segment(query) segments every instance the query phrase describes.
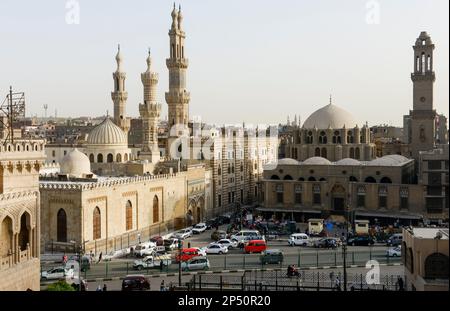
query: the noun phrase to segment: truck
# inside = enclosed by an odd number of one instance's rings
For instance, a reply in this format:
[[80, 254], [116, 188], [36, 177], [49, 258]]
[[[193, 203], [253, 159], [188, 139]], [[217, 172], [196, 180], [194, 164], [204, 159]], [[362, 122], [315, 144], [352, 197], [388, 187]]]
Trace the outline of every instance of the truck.
[[155, 268], [160, 268], [162, 263], [164, 267], [168, 267], [172, 262], [171, 256], [166, 254], [167, 255], [159, 255], [155, 254], [155, 255], [146, 256], [146, 257], [140, 260], [138, 260], [134, 261], [133, 265], [133, 269], [138, 270], [148, 269]]

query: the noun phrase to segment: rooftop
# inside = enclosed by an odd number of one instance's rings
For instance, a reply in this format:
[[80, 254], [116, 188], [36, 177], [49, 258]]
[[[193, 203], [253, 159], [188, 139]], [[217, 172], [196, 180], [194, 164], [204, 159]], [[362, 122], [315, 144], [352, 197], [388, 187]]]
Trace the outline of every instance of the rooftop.
[[442, 229], [444, 228], [413, 228], [413, 233], [415, 237], [426, 239], [434, 239], [437, 235], [440, 231], [442, 238], [440, 239], [444, 240], [448, 240], [449, 238], [449, 230], [448, 228]]

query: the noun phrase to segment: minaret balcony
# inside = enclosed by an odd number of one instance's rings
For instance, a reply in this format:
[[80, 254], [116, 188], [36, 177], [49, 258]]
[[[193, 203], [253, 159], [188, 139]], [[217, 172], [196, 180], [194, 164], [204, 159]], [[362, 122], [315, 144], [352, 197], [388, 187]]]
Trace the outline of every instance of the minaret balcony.
[[185, 91], [183, 92], [166, 92], [165, 94], [165, 98], [167, 103], [189, 103], [190, 99], [190, 93]]
[[188, 67], [189, 63], [188, 59], [186, 58], [168, 58], [170, 59], [166, 59], [166, 64], [169, 69], [172, 68], [181, 68], [185, 69]]
[[435, 72], [433, 71], [430, 71], [426, 72], [419, 72], [411, 73], [411, 78], [413, 82], [420, 81], [432, 81], [434, 82], [436, 78], [435, 76]]

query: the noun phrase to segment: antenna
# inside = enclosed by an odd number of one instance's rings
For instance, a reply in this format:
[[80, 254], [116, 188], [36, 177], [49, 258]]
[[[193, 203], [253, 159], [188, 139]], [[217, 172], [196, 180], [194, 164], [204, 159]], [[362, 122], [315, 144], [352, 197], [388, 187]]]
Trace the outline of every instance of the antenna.
[[[9, 140], [12, 144], [14, 142], [13, 124], [17, 119], [25, 117], [25, 92], [13, 92], [11, 85], [9, 92], [4, 100], [0, 106], [0, 126], [2, 130], [1, 136], [5, 138], [4, 143], [5, 145]], [[7, 130], [7, 133], [4, 133], [5, 129]]]

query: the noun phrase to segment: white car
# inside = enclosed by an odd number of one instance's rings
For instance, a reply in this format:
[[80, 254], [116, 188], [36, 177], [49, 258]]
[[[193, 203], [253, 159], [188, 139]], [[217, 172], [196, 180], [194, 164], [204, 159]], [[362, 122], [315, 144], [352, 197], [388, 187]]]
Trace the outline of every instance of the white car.
[[401, 247], [392, 247], [394, 248], [390, 248], [386, 251], [386, 255], [389, 257], [401, 257]]
[[113, 259], [123, 257], [130, 253], [130, 250], [125, 249], [121, 249], [123, 250], [111, 251], [111, 252], [107, 254], [102, 257], [102, 260], [106, 261], [110, 261]]
[[198, 223], [198, 224], [194, 226], [192, 230], [193, 234], [198, 234], [202, 233], [206, 231], [207, 227], [205, 223]]
[[66, 278], [73, 278], [74, 276], [74, 270], [70, 268], [68, 269], [61, 266], [61, 267], [52, 268], [52, 269], [45, 271], [44, 270], [41, 274], [41, 278], [45, 280], [54, 280]]
[[229, 249], [230, 248], [237, 248], [238, 246], [238, 242], [237, 240], [227, 239], [222, 239], [218, 241], [215, 243], [225, 246]]
[[220, 244], [215, 243], [211, 243], [213, 244], [208, 245], [205, 250], [206, 254], [224, 254], [228, 252], [228, 248], [227, 247]]
[[186, 228], [187, 229], [183, 229], [174, 234], [174, 238], [180, 239], [183, 240], [192, 236], [192, 229]]
[[288, 244], [291, 246], [307, 246], [311, 243], [310, 242], [309, 236], [304, 233], [294, 233], [289, 237]]

